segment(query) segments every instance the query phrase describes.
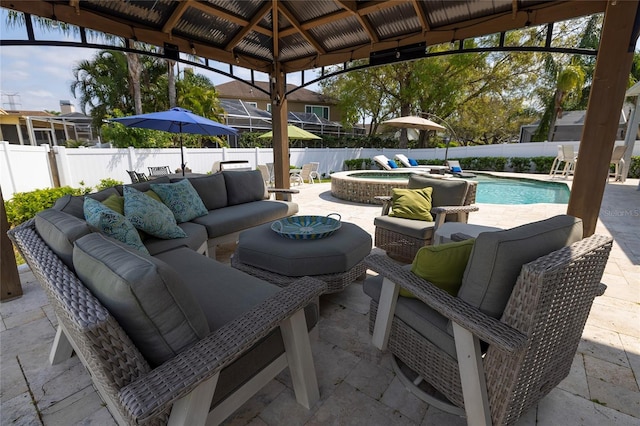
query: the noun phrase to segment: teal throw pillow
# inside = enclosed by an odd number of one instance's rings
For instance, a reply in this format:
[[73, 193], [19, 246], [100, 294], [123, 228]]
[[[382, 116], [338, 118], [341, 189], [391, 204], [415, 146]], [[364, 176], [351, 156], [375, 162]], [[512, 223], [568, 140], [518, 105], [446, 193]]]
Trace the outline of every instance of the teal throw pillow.
[[106, 235], [137, 249], [146, 254], [150, 254], [143, 244], [137, 230], [129, 220], [124, 216], [116, 212], [95, 199], [85, 197], [83, 207], [85, 218], [88, 224], [97, 229]]
[[124, 199], [124, 208], [125, 216], [136, 228], [156, 237], [163, 239], [185, 238], [188, 235], [176, 224], [176, 220], [170, 209], [162, 203], [155, 200], [149, 196], [129, 186], [123, 187]]
[[184, 179], [175, 183], [163, 184], [156, 184], [152, 183], [149, 187], [159, 196], [162, 201], [173, 213], [177, 222], [180, 223], [186, 222], [198, 217], [206, 215], [208, 211], [199, 195], [188, 179]]

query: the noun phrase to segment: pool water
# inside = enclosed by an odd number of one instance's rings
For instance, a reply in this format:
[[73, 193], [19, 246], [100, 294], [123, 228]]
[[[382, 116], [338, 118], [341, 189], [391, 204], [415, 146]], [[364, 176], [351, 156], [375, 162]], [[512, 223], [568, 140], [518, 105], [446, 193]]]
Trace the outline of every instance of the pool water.
[[486, 175], [478, 175], [474, 180], [478, 182], [476, 198], [476, 203], [501, 204], [523, 204], [546, 203], [557, 203], [564, 204], [568, 203], [570, 191], [566, 184], [558, 182], [544, 182], [540, 181], [523, 179], [499, 178]]

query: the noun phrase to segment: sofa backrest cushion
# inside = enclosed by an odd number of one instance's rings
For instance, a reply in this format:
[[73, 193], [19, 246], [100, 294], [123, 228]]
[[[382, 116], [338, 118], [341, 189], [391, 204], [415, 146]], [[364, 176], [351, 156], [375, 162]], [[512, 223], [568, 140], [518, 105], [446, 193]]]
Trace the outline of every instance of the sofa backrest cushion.
[[77, 240], [73, 252], [73, 262], [78, 276], [94, 295], [115, 318], [150, 364], [156, 366], [171, 358], [207, 335], [210, 331], [205, 316], [195, 298], [189, 291], [176, 271], [164, 262], [149, 256], [98, 233], [92, 233]]
[[227, 193], [227, 199], [228, 205], [234, 205], [267, 199], [268, 193], [261, 173], [258, 169], [251, 171], [221, 171], [224, 176]]
[[45, 242], [51, 249], [69, 268], [73, 270], [73, 263], [72, 259], [74, 242], [79, 238], [91, 232], [90, 227], [85, 221], [74, 216], [52, 208], [39, 212], [35, 217], [35, 226], [38, 233]]
[[213, 210], [228, 206], [227, 205], [227, 192], [224, 175], [221, 173], [216, 173], [209, 176], [193, 178], [188, 178], [194, 188], [202, 200], [207, 210]]
[[105, 200], [112, 195], [119, 195], [119, 192], [114, 187], [110, 187], [98, 192], [80, 196], [65, 195], [57, 200], [54, 204], [53, 208], [72, 215], [80, 219], [84, 219], [84, 200], [85, 196], [101, 202]]
[[523, 265], [582, 239], [583, 228], [581, 219], [566, 215], [560, 215], [548, 219], [527, 224], [507, 230], [481, 233], [476, 239], [472, 252], [466, 267], [458, 297], [490, 316], [500, 319]]
[[115, 186], [120, 195], [125, 195], [123, 190], [124, 186], [131, 187], [143, 193], [151, 189], [151, 183], [170, 183], [171, 179], [166, 175], [164, 176], [159, 176], [149, 180], [150, 181], [139, 182], [134, 184], [120, 185]]
[[464, 204], [468, 185], [466, 181], [461, 179], [453, 179], [431, 178], [413, 174], [409, 177], [408, 186], [409, 189], [415, 189], [429, 187], [433, 187], [432, 200], [432, 207], [449, 206], [459, 206]]

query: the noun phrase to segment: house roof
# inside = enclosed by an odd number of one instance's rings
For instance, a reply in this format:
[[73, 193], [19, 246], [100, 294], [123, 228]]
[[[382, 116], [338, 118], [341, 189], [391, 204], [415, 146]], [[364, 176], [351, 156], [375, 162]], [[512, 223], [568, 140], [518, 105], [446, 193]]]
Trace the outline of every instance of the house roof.
[[41, 111], [19, 110], [10, 110], [0, 109], [0, 115], [16, 116], [23, 117], [56, 117], [56, 116], [45, 111]]
[[[270, 101], [270, 96], [263, 92], [254, 88], [248, 84], [235, 80], [227, 83], [216, 85], [217, 90], [220, 98], [241, 99], [250, 101], [255, 100], [266, 101]], [[336, 102], [325, 96], [320, 93], [304, 88], [300, 88], [288, 94], [287, 99], [291, 102], [300, 102], [328, 104], [334, 105]], [[260, 81], [256, 81], [255, 85], [268, 92], [270, 90], [268, 82]], [[287, 84], [286, 91], [289, 92], [298, 87], [292, 84]]]

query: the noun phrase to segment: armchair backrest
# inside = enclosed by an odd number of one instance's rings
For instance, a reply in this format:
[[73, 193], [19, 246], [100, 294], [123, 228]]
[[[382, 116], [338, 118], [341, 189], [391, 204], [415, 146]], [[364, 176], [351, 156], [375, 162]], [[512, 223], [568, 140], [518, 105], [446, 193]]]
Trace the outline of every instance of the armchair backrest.
[[[409, 189], [418, 189], [428, 187], [433, 187], [432, 198], [432, 207], [469, 205], [475, 203], [475, 184], [462, 179], [448, 179], [436, 178], [420, 175], [413, 174], [409, 177], [408, 186]], [[446, 217], [445, 221], [458, 221], [458, 214], [451, 214]]]
[[504, 310], [523, 265], [582, 239], [583, 228], [581, 219], [566, 215], [561, 215], [502, 231], [481, 233], [477, 238], [465, 270], [458, 297], [490, 316], [499, 319]]

